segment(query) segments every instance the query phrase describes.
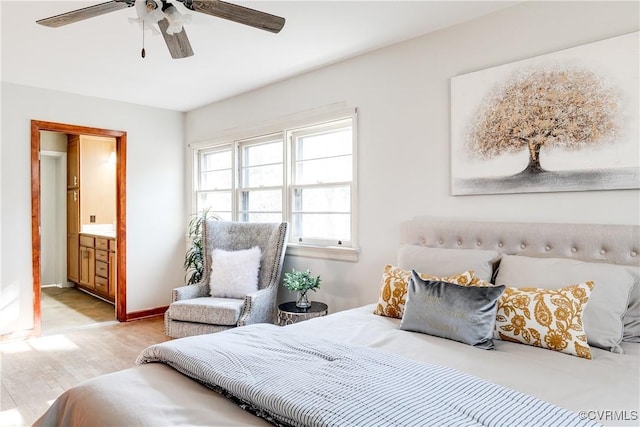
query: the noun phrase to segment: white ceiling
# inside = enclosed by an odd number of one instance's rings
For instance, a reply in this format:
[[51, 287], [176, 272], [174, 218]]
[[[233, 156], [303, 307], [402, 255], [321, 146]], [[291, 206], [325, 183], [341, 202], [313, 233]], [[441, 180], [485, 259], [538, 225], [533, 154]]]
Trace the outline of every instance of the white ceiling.
[[180, 111], [186, 111], [376, 49], [468, 20], [511, 5], [512, 1], [283, 1], [231, 1], [244, 6], [285, 17], [287, 23], [278, 35], [200, 13], [189, 11], [176, 1], [178, 10], [191, 14], [191, 22], [185, 27], [195, 55], [185, 59], [172, 60], [161, 36], [145, 32], [146, 59], [141, 59], [142, 29], [138, 24], [130, 22], [129, 18], [136, 18], [135, 8], [129, 8], [57, 28], [49, 28], [36, 24], [35, 20], [107, 1], [1, 1], [1, 37], [2, 81]]

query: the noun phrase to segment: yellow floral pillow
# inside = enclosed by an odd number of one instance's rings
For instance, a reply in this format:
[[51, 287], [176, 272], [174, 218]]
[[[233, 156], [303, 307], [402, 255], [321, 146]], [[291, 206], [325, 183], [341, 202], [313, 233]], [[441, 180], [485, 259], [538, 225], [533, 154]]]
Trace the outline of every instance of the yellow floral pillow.
[[483, 280], [479, 278], [474, 275], [468, 283], [464, 284], [464, 286], [486, 287], [491, 287], [496, 286], [496, 284]]
[[591, 359], [590, 348], [583, 327], [582, 315], [594, 286], [593, 282], [589, 281], [584, 283], [569, 286], [555, 290], [532, 288], [519, 288], [507, 287], [498, 301], [498, 306], [494, 334], [494, 338], [540, 347], [581, 357]]
[[[411, 279], [411, 272], [403, 270], [388, 264], [384, 267], [382, 279], [381, 291], [377, 306], [372, 313], [388, 317], [401, 318], [403, 316], [408, 284]], [[424, 280], [432, 280], [443, 281], [460, 285], [466, 285], [470, 284], [474, 277], [473, 271], [467, 271], [457, 275], [440, 277], [436, 277], [420, 273], [419, 276]]]

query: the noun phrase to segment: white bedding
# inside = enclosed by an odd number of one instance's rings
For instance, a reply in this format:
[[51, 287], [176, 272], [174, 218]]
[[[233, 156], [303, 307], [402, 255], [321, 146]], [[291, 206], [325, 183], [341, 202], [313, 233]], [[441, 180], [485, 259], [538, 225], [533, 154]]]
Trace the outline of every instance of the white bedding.
[[[624, 354], [615, 354], [592, 347], [592, 361], [539, 348], [496, 340], [496, 351], [485, 351], [456, 342], [399, 329], [399, 320], [372, 314], [374, 304], [288, 326], [314, 335], [388, 350], [415, 360], [449, 366], [533, 396], [576, 412], [585, 411], [588, 417], [607, 425], [637, 425], [640, 406], [640, 343], [623, 343]], [[153, 426], [186, 425], [226, 426], [235, 425], [270, 425], [264, 421], [244, 411], [225, 398], [164, 365], [148, 364], [90, 380], [64, 393], [35, 425], [39, 426], [106, 425], [132, 426], [141, 425]]]
[[269, 324], [255, 324], [215, 334], [192, 336], [179, 341], [165, 342], [146, 348], [137, 359], [138, 363], [164, 363], [238, 402], [241, 407], [277, 425], [305, 427], [348, 426], [385, 427], [463, 425], [472, 426], [481, 425], [498, 427], [516, 425], [544, 425], [599, 426], [594, 421], [580, 418], [576, 413], [536, 398], [445, 366], [419, 362], [384, 350], [321, 338], [301, 332], [293, 328], [282, 328]]

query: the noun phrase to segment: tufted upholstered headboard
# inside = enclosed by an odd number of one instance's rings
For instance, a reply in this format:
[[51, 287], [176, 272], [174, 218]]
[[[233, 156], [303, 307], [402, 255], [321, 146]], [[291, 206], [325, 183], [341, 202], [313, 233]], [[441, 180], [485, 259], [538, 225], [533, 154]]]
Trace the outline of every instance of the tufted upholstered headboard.
[[423, 245], [429, 247], [467, 249], [489, 249], [511, 255], [516, 254], [537, 257], [571, 258], [586, 261], [597, 261], [623, 265], [640, 266], [640, 226], [632, 225], [529, 223], [463, 221], [448, 220], [424, 216], [415, 218], [403, 224], [402, 243]]

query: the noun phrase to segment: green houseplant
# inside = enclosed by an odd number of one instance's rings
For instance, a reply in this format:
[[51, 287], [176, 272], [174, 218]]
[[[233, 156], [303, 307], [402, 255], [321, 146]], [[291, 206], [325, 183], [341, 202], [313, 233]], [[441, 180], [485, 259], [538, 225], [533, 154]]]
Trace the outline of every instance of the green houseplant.
[[188, 224], [187, 237], [191, 243], [186, 251], [184, 263], [185, 275], [185, 280], [186, 284], [191, 285], [198, 283], [202, 280], [203, 275], [204, 261], [203, 247], [202, 224], [208, 219], [220, 220], [220, 218], [210, 213], [210, 209], [206, 208], [197, 214], [193, 214]]
[[307, 297], [307, 292], [310, 290], [316, 291], [319, 287], [321, 282], [320, 276], [312, 277], [309, 268], [305, 271], [298, 271], [293, 268], [291, 272], [284, 273], [283, 285], [291, 292], [297, 292], [296, 306], [299, 308], [306, 309], [312, 306]]

